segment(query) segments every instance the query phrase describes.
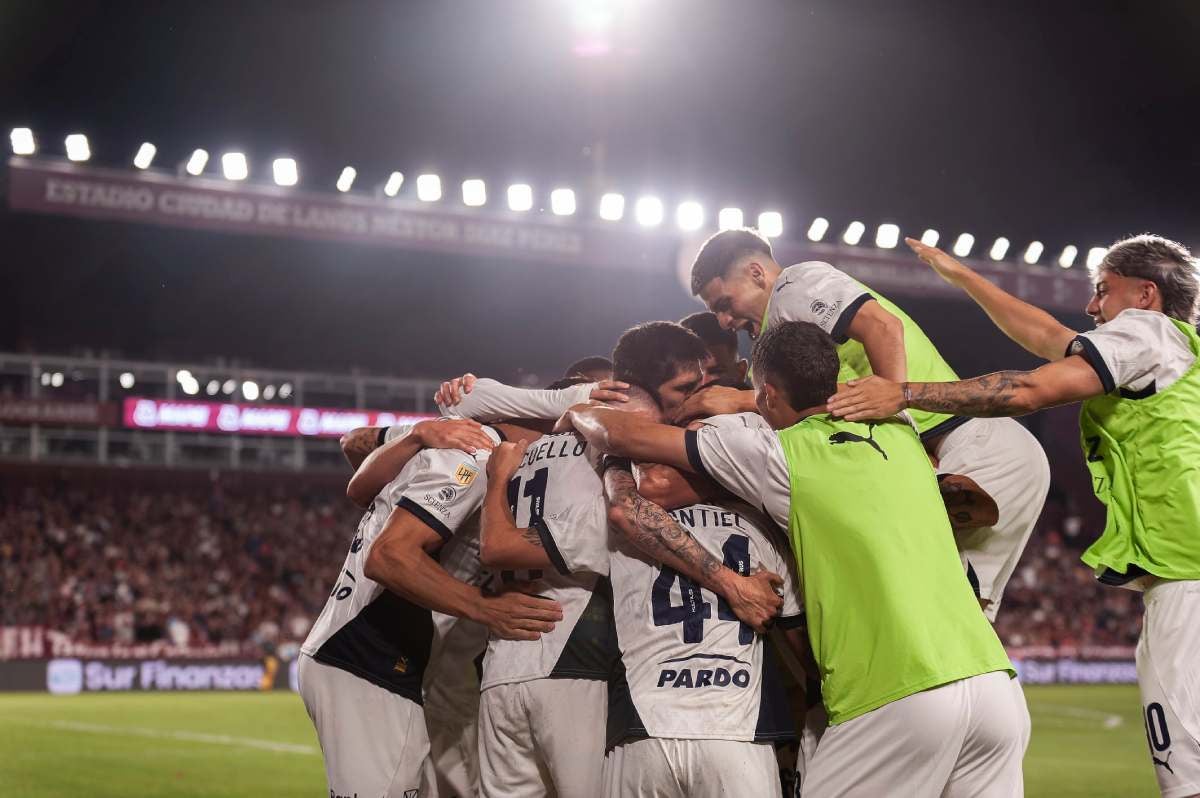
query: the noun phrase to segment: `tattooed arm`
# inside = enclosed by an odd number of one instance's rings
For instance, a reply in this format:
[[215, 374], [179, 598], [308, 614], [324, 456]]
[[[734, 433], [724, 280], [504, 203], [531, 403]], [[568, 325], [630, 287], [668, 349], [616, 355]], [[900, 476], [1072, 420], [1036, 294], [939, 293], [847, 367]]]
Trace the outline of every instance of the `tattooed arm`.
[[780, 610], [783, 601], [775, 591], [783, 582], [780, 576], [764, 570], [744, 577], [725, 566], [707, 551], [662, 508], [640, 496], [631, 472], [618, 467], [609, 467], [605, 474], [605, 492], [610, 504], [609, 519], [613, 526], [636, 548], [655, 561], [673, 569], [700, 585], [725, 598], [739, 619], [761, 632], [766, 630]]
[[352, 467], [357, 470], [368, 455], [383, 444], [384, 437], [388, 427], [360, 427], [352, 430], [343, 435], [339, 441], [343, 454]]
[[999, 511], [995, 500], [970, 478], [957, 474], [939, 474], [939, 488], [952, 527], [955, 532], [993, 526], [998, 523]]
[[906, 408], [976, 417], [1020, 416], [1042, 409], [1076, 402], [1105, 394], [1104, 388], [1097, 373], [1082, 356], [1074, 355], [1045, 365], [1033, 371], [1002, 371], [967, 380], [935, 383], [894, 383], [874, 376], [848, 382], [828, 403], [828, 409], [834, 416], [854, 421], [889, 417]]
[[492, 452], [487, 464], [487, 487], [483, 503], [480, 527], [480, 561], [487, 567], [497, 569], [549, 569], [555, 567], [541, 539], [541, 532], [536, 523], [526, 528], [517, 527], [507, 497], [508, 482], [524, 457], [527, 441], [517, 444], [504, 442]]

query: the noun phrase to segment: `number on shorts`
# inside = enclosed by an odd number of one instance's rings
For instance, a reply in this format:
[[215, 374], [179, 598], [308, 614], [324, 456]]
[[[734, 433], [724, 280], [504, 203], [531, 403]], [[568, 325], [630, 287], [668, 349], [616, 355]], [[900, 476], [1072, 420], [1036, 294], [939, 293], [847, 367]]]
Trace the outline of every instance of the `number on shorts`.
[[1165, 711], [1160, 703], [1156, 702], [1147, 705], [1145, 718], [1147, 737], [1150, 744], [1154, 751], [1159, 752], [1167, 750], [1170, 746], [1170, 736], [1165, 716]]

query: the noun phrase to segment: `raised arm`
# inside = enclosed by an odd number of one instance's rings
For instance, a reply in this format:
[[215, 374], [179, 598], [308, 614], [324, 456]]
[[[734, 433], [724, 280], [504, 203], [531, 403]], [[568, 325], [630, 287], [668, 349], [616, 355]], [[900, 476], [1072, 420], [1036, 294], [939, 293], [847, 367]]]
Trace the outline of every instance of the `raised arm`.
[[396, 437], [406, 435], [411, 429], [411, 425], [395, 425], [391, 427], [372, 426], [356, 428], [345, 434], [340, 438], [339, 442], [344, 456], [353, 468], [357, 470], [365, 459], [374, 451]]
[[480, 559], [483, 565], [493, 569], [547, 569], [555, 567], [542, 542], [541, 531], [536, 528], [520, 528], [516, 526], [507, 495], [509, 482], [525, 453], [528, 442], [503, 443], [492, 452], [487, 464], [487, 488], [482, 507], [480, 534]]
[[919, 257], [949, 283], [964, 290], [987, 314], [1006, 336], [1031, 353], [1050, 361], [1062, 359], [1068, 346], [1077, 333], [1064, 325], [1047, 312], [1017, 298], [992, 283], [938, 248], [927, 246], [914, 239], [906, 238], [906, 243]]
[[557, 390], [528, 389], [509, 386], [492, 379], [464, 375], [462, 379], [447, 381], [435, 397], [442, 415], [489, 421], [522, 418], [527, 419], [556, 420], [571, 406], [592, 399], [608, 401], [625, 401], [625, 396], [619, 390], [628, 384], [609, 381], [598, 383], [584, 383]]
[[589, 443], [604, 452], [637, 461], [661, 463], [691, 472], [695, 470], [689, 461], [685, 440], [685, 429], [651, 422], [636, 414], [602, 406], [581, 404], [570, 408], [560, 421], [560, 427], [574, 429], [586, 438]]

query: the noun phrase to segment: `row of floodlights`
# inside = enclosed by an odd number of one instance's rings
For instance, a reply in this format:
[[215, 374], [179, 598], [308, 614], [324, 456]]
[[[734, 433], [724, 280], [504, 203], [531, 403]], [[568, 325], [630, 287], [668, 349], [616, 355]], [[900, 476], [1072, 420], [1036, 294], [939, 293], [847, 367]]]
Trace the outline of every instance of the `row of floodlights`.
[[[270, 401], [276, 398], [286, 400], [291, 397], [293, 390], [291, 383], [285, 382], [277, 387], [272, 383], [261, 387], [257, 382], [250, 380], [238, 381], [231, 378], [223, 381], [216, 379], [210, 379], [205, 386], [205, 393], [209, 396], [215, 396], [219, 393], [230, 396], [240, 389], [242, 397], [248, 401]], [[176, 372], [176, 379], [183, 393], [190, 396], [198, 395], [201, 389], [199, 380], [187, 369], [181, 369]], [[122, 386], [132, 387], [132, 374], [127, 374], [131, 378], [129, 386], [124, 385], [125, 374], [122, 374]]]
[[[634, 219], [647, 228], [660, 225], [666, 216], [663, 201], [656, 196], [642, 196], [634, 203]], [[675, 217], [678, 227], [685, 231], [699, 231], [706, 223], [705, 209], [699, 202], [688, 200], [677, 205]], [[520, 183], [507, 186], [506, 196], [508, 209], [518, 212], [531, 211], [534, 205], [534, 190], [529, 184]], [[244, 152], [226, 152], [221, 157], [222, 172], [227, 180], [240, 181], [249, 177], [249, 165]], [[551, 213], [560, 216], [572, 216], [577, 210], [576, 193], [571, 188], [554, 188], [549, 195]], [[299, 178], [297, 162], [288, 156], [272, 161], [273, 180], [279, 186], [295, 186]], [[598, 209], [600, 219], [618, 221], [624, 218], [626, 201], [622, 194], [611, 192], [601, 196]], [[437, 174], [421, 174], [416, 179], [417, 199], [427, 202], [439, 201], [443, 195], [441, 179]], [[471, 208], [486, 205], [488, 195], [485, 181], [475, 178], [462, 181], [462, 202]], [[757, 230], [768, 238], [778, 238], [783, 232], [782, 213], [766, 210], [758, 215]], [[67, 158], [80, 163], [91, 158], [88, 140], [84, 134], [70, 134], [65, 141]], [[36, 153], [36, 142], [30, 128], [16, 128], [11, 133], [12, 151], [20, 156]], [[719, 209], [716, 223], [720, 230], [740, 228], [745, 224], [743, 211], [735, 206]], [[901, 239], [899, 226], [888, 223], [877, 227], [875, 245], [881, 248], [895, 248]], [[209, 152], [197, 148], [183, 164], [184, 171], [194, 176], [202, 175], [209, 161]], [[155, 145], [147, 141], [139, 147], [133, 162], [138, 169], [149, 169], [157, 152]], [[852, 246], [859, 245], [866, 231], [865, 223], [853, 221], [842, 234], [841, 241]], [[396, 197], [405, 181], [404, 173], [395, 170], [383, 183], [382, 192], [386, 197]], [[808, 228], [807, 237], [814, 242], [822, 242], [831, 227], [828, 220], [818, 216]], [[955, 240], [952, 250], [957, 257], [968, 257], [975, 245], [975, 236], [964, 232]], [[350, 191], [357, 176], [356, 168], [346, 165], [336, 183], [337, 190], [344, 193]], [[1001, 262], [1009, 252], [1010, 241], [1001, 236], [995, 240], [988, 253], [991, 259]], [[1034, 240], [1025, 249], [1021, 259], [1028, 264], [1036, 264], [1044, 252], [1044, 244]], [[1068, 244], [1057, 257], [1057, 264], [1063, 268], [1071, 268], [1078, 256], [1078, 247]], [[1088, 250], [1087, 263], [1090, 267], [1100, 264], [1106, 248], [1094, 247]], [[940, 236], [936, 230], [926, 229], [920, 240], [930, 246], [937, 246]]]

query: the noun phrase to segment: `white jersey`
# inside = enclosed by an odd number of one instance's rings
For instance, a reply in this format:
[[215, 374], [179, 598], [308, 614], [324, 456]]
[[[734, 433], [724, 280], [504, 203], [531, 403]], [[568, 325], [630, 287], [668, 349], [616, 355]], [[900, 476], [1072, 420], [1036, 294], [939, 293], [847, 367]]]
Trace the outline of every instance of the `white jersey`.
[[564, 618], [536, 641], [489, 640], [484, 663], [481, 690], [496, 685], [546, 678], [607, 679], [615, 656], [615, 642], [611, 618], [611, 599], [606, 578], [609, 566], [607, 509], [596, 454], [576, 433], [547, 434], [531, 444], [508, 486], [508, 499], [517, 527], [535, 529], [554, 567], [554, 571], [504, 572], [498, 575], [502, 581], [534, 579], [534, 593], [560, 602]]
[[1066, 355], [1082, 355], [1097, 372], [1106, 393], [1119, 389], [1124, 398], [1141, 399], [1166, 389], [1190, 369], [1195, 360], [1187, 340], [1166, 315], [1156, 311], [1131, 308], [1123, 311], [1110, 321], [1077, 336], [1069, 346]]
[[[485, 462], [489, 452], [481, 451], [474, 455], [459, 451], [425, 449], [411, 459], [397, 477], [382, 490], [364, 514], [329, 599], [302, 646], [302, 652], [327, 665], [337, 667], [416, 702], [422, 702], [421, 684], [436, 634], [430, 611], [394, 594], [365, 576], [365, 565], [371, 549], [396, 507], [404, 509], [449, 541], [459, 527], [479, 509], [486, 489]], [[496, 441], [499, 437], [494, 431], [484, 428]]]
[[[774, 654], [752, 628], [738, 620], [726, 601], [670, 568], [655, 562], [622, 540], [613, 549], [610, 574], [623, 677], [617, 676], [610, 691], [609, 745], [635, 737], [761, 741], [795, 738], [795, 731]], [[781, 627], [802, 620], [801, 605], [787, 547], [775, 526], [764, 515], [743, 503], [732, 500], [722, 505], [696, 504], [669, 513], [710, 554], [743, 575], [761, 566], [784, 577]]]
[[807, 261], [784, 268], [776, 281], [768, 302], [768, 317], [772, 326], [784, 321], [801, 321], [813, 323], [829, 334], [840, 345], [848, 340], [848, 328], [858, 311], [872, 296], [866, 287], [829, 263], [818, 261]]

